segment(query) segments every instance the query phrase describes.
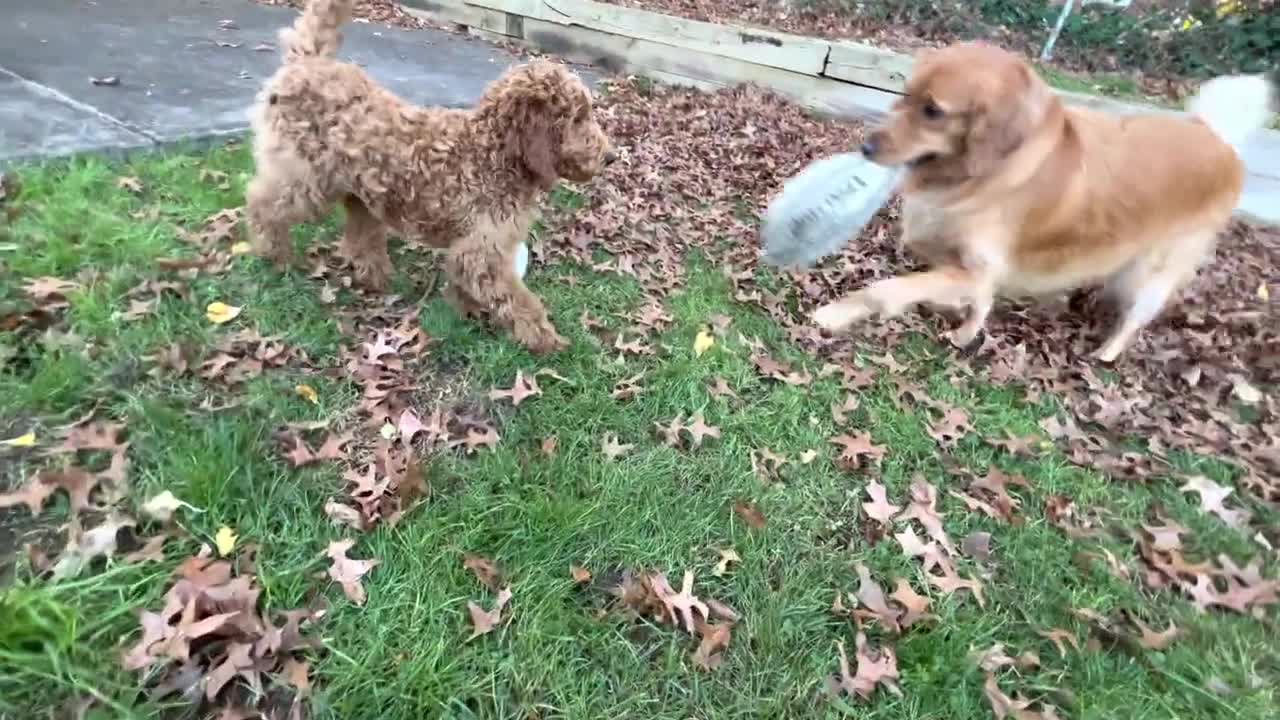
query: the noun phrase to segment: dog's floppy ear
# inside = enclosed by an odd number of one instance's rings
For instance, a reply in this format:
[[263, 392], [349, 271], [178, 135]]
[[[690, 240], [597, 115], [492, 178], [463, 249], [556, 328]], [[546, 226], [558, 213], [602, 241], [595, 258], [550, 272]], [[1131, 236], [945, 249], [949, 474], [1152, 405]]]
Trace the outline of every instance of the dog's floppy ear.
[[558, 179], [557, 164], [557, 144], [554, 136], [555, 129], [544, 107], [528, 106], [523, 114], [523, 121], [510, 129], [512, 136], [508, 138], [508, 146], [517, 156], [516, 160], [524, 166], [543, 188], [551, 188]]
[[965, 141], [966, 148], [964, 160], [966, 170], [971, 177], [979, 177], [991, 173], [1001, 161], [1020, 146], [1029, 136], [1041, 117], [1046, 100], [1042, 85], [1027, 66], [1019, 63], [1016, 71], [1002, 80], [999, 91], [986, 97], [979, 98], [972, 109]]

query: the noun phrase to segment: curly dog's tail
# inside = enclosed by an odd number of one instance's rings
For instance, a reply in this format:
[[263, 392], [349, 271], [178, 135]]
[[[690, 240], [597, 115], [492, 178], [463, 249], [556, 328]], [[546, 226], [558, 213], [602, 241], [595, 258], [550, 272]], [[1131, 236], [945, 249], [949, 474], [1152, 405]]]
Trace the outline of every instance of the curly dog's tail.
[[338, 28], [350, 19], [355, 0], [310, 0], [292, 27], [281, 30], [279, 36], [284, 62], [289, 63], [301, 59], [317, 57], [333, 57], [341, 44], [342, 36]]

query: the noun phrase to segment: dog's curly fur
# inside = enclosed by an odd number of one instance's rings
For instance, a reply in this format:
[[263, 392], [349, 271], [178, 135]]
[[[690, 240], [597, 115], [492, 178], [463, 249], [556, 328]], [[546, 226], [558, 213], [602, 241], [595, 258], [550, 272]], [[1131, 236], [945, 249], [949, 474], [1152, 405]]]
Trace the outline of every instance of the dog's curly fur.
[[284, 264], [291, 257], [290, 227], [318, 219], [340, 202], [347, 214], [341, 249], [352, 260], [358, 281], [376, 290], [384, 290], [392, 268], [385, 241], [388, 231], [439, 248], [446, 248], [447, 299], [464, 315], [483, 311], [535, 353], [565, 347], [540, 301], [515, 273], [513, 254], [527, 234], [540, 197], [560, 178], [586, 182], [612, 157], [607, 139], [593, 115], [591, 93], [567, 68], [544, 60], [515, 67], [488, 87], [473, 110], [415, 107], [378, 85], [359, 68], [334, 58], [341, 41], [340, 27], [350, 16], [353, 0], [313, 0], [293, 26], [280, 32], [284, 64], [262, 89], [251, 116], [256, 173], [247, 190], [247, 215], [256, 253]]

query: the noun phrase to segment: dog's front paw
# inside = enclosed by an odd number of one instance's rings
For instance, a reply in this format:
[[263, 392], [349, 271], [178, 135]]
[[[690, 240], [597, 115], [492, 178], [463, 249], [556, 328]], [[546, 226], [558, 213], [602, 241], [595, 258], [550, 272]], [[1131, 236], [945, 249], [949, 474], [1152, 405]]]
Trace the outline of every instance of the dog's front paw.
[[358, 284], [365, 288], [378, 293], [384, 292], [389, 285], [392, 270], [389, 259], [381, 259], [353, 261], [355, 280]]
[[965, 325], [954, 330], [944, 333], [944, 337], [957, 349], [964, 349], [970, 346], [977, 338], [982, 328], [970, 327]]
[[293, 251], [291, 246], [287, 243], [270, 244], [265, 242], [255, 241], [252, 246], [252, 254], [269, 263], [278, 270], [282, 271], [293, 265]]
[[858, 322], [864, 320], [873, 314], [873, 309], [865, 302], [855, 296], [850, 297], [822, 306], [813, 313], [812, 320], [817, 327], [833, 332], [843, 330]]
[[548, 332], [542, 332], [521, 341], [533, 354], [542, 355], [559, 352], [567, 348], [569, 344], [568, 340], [552, 329]]
[[569, 344], [567, 340], [559, 334], [555, 326], [544, 316], [537, 318], [523, 318], [515, 320], [509, 326], [516, 340], [531, 352], [539, 355], [557, 352], [566, 348]]

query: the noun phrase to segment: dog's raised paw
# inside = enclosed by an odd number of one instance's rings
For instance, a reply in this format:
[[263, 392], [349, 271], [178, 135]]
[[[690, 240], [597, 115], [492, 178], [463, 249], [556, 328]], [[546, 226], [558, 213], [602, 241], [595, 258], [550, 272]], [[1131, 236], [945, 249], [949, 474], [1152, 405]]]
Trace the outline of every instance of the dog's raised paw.
[[962, 327], [945, 333], [944, 336], [955, 348], [962, 350], [972, 345], [977, 338], [981, 331], [978, 329], [971, 329]]
[[817, 327], [833, 332], [845, 329], [855, 323], [865, 319], [871, 315], [871, 309], [863, 303], [856, 300], [842, 300], [822, 306], [812, 313], [812, 321]]

